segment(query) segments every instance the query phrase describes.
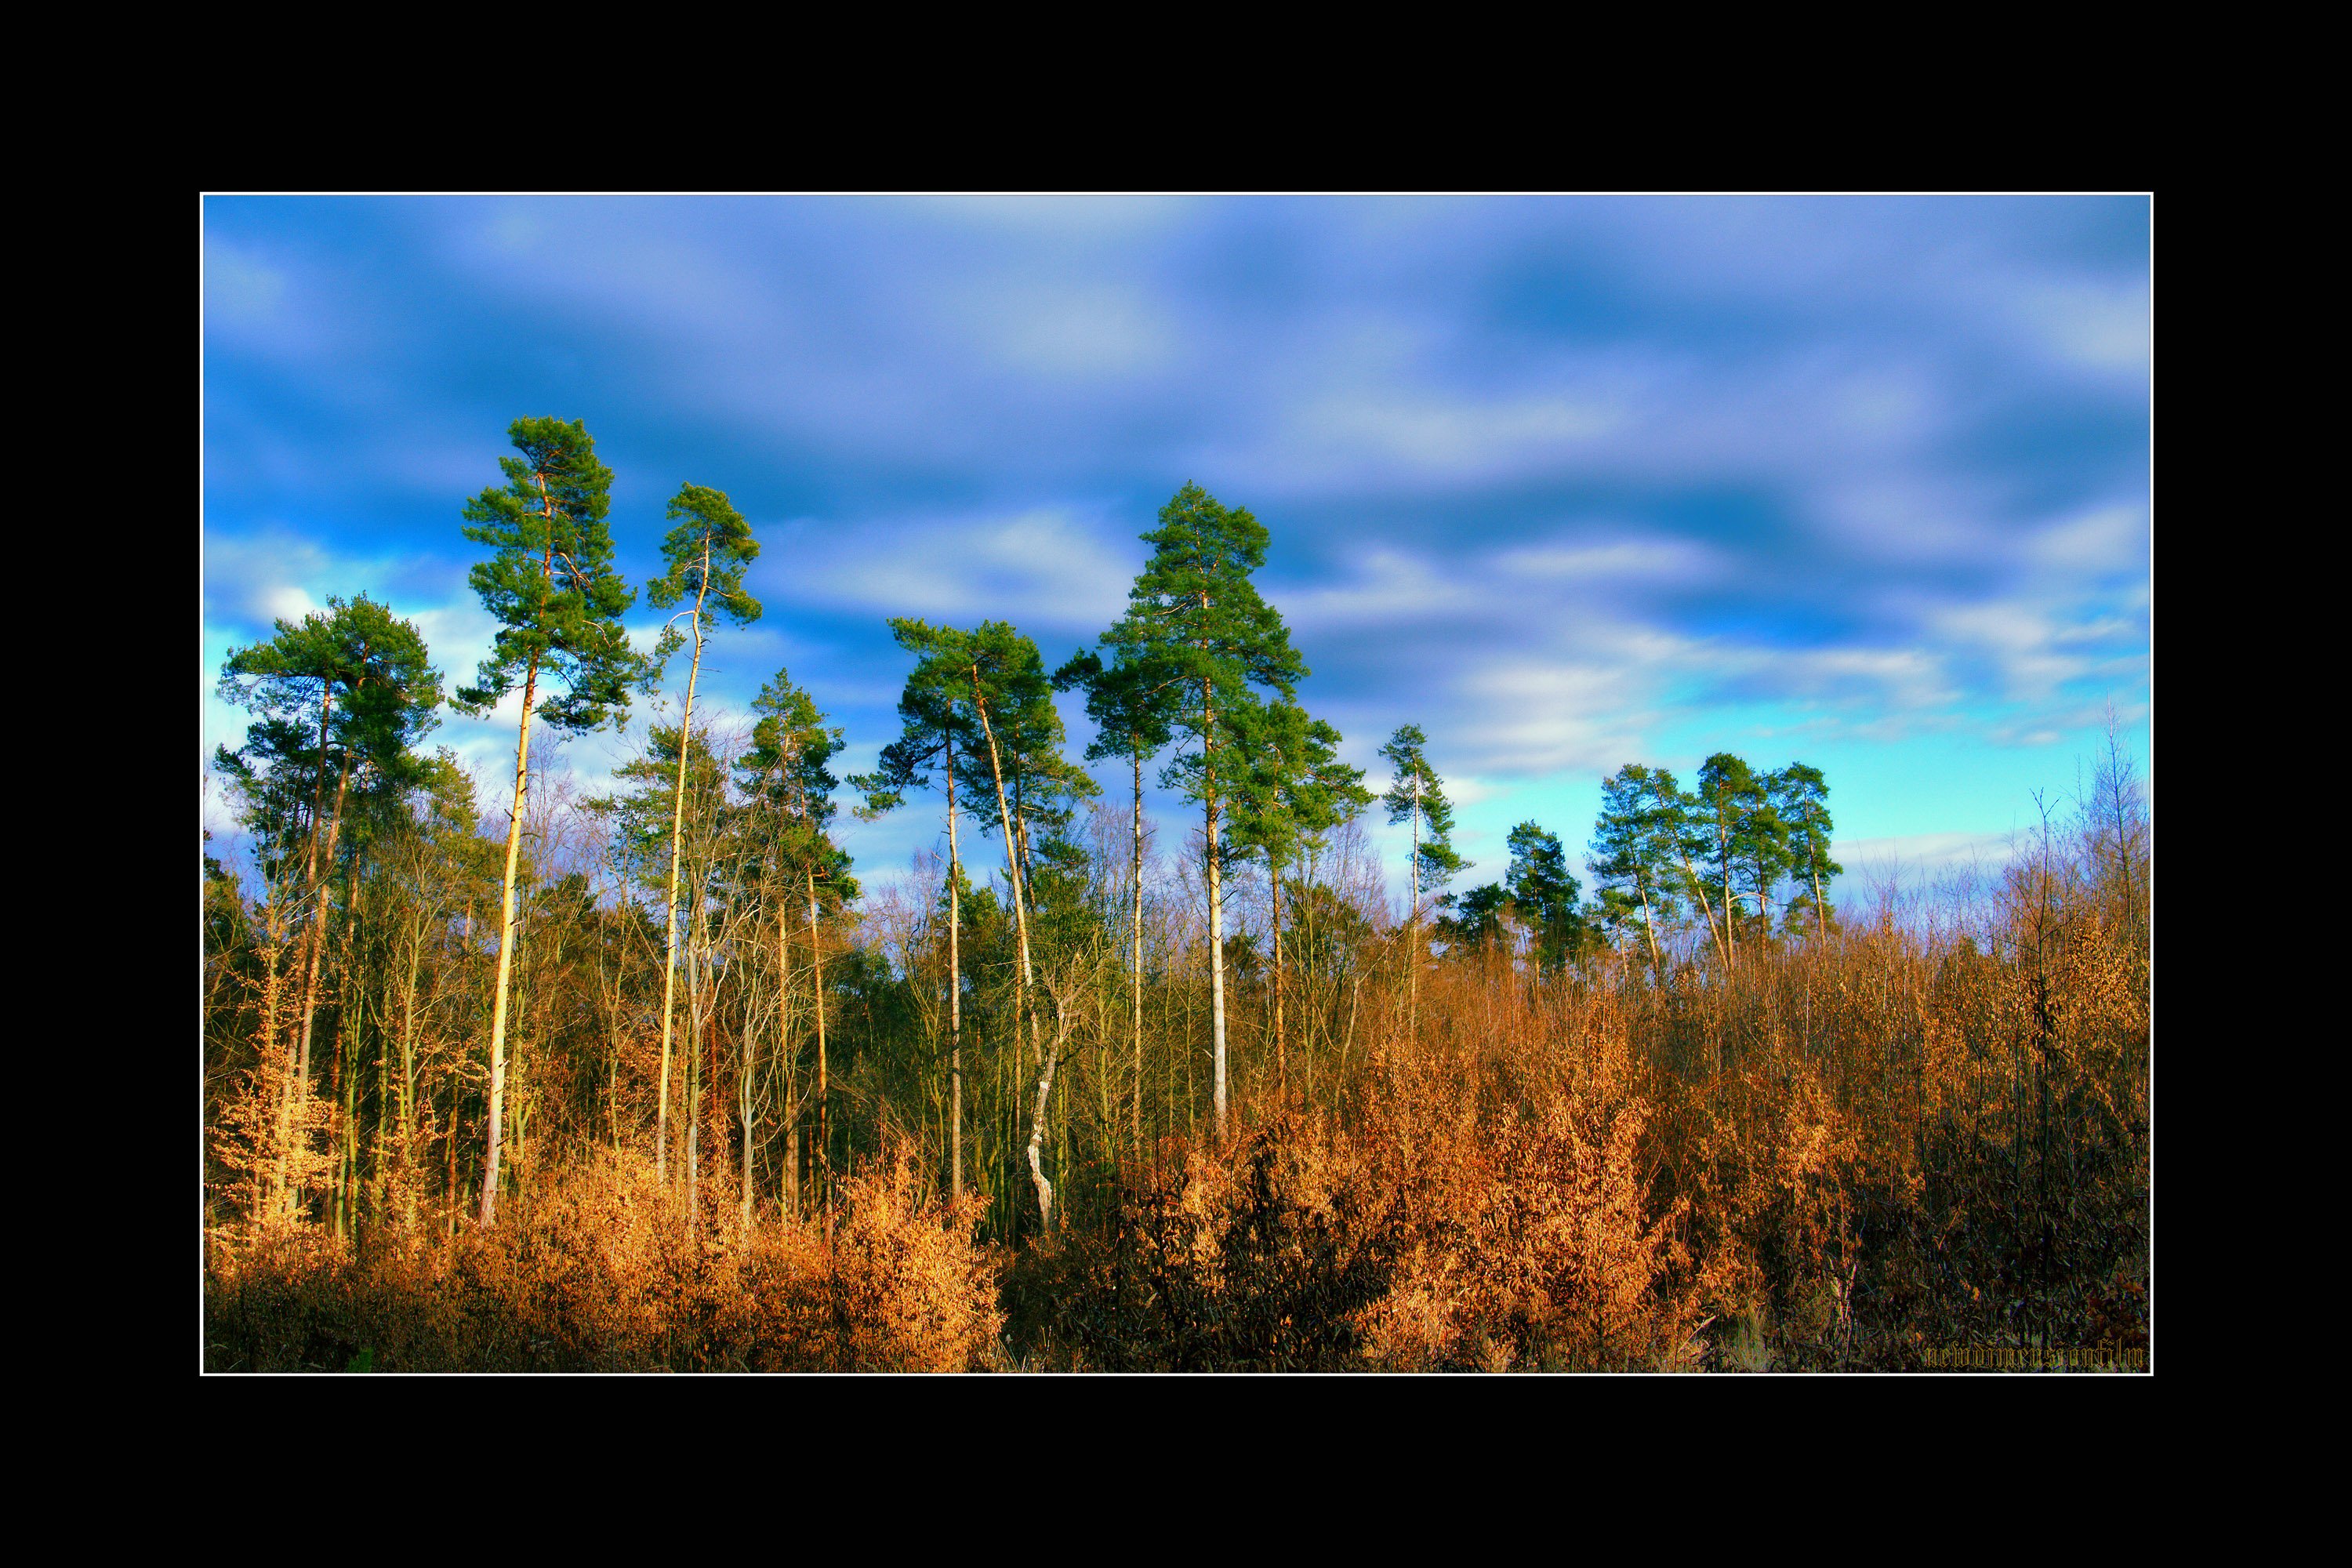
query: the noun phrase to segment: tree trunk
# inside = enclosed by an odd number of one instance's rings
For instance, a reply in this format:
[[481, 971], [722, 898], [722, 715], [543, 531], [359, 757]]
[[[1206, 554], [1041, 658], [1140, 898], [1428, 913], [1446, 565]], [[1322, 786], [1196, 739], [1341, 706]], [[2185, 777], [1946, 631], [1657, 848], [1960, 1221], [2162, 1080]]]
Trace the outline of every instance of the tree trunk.
[[[305, 856], [304, 889], [311, 918], [301, 934], [302, 945], [297, 948], [296, 963], [307, 969], [310, 949], [323, 932], [320, 919], [324, 902], [320, 860], [320, 837], [324, 814], [323, 788], [333, 685], [331, 678], [323, 680], [313, 797]], [[290, 1126], [290, 1107], [297, 1099], [307, 1100], [310, 1072], [309, 1030], [307, 1026], [299, 1033], [299, 1045], [289, 1040], [289, 1070], [280, 1081], [281, 1127]]]
[[679, 754], [674, 795], [672, 842], [666, 908], [666, 963], [656, 1135], [658, 1180], [666, 1183], [669, 1087], [673, 1038], [674, 997], [677, 963], [677, 910], [682, 847], [684, 794], [691, 734], [691, 720], [704, 640], [700, 612], [708, 588], [709, 539], [706, 533], [702, 579], [692, 616], [695, 645], [679, 736]]
[[302, 996], [299, 1088], [302, 1099], [308, 1097], [311, 1068], [311, 1044], [327, 929], [326, 882], [337, 847], [341, 820], [347, 802], [350, 763], [348, 753], [340, 775], [334, 810], [329, 823], [324, 847], [313, 888], [310, 934], [308, 942]]
[[1132, 1030], [1134, 1079], [1131, 1123], [1131, 1137], [1134, 1157], [1140, 1163], [1142, 1150], [1141, 1129], [1143, 1089], [1142, 989], [1143, 984], [1143, 899], [1141, 878], [1143, 860], [1143, 816], [1140, 776], [1142, 754], [1139, 744], [1133, 752], [1134, 775], [1131, 860], [1133, 926], [1132, 931]]
[[812, 984], [817, 1048], [817, 1123], [819, 1177], [826, 1237], [830, 1244], [833, 1226], [833, 1184], [830, 1178], [829, 1082], [820, 932], [813, 866], [804, 867], [809, 910], [809, 931], [812, 952]]
[[[515, 885], [527, 783], [528, 739], [540, 658], [536, 649], [529, 657], [520, 724], [514, 799], [506, 849], [502, 892], [502, 914], [494, 993], [487, 1146], [479, 1214], [480, 1223], [488, 1226], [494, 1220], [499, 1183], [501, 1119], [505, 1082], [506, 1006], [511, 982], [515, 941]], [[542, 496], [542, 516], [549, 531], [542, 564], [542, 602], [537, 616], [543, 620], [545, 590], [551, 582], [554, 548], [551, 500], [544, 471], [536, 476]]]
[[688, 936], [686, 959], [689, 1026], [687, 1055], [688, 1099], [687, 1174], [689, 1222], [698, 1224], [698, 1140], [702, 1098], [702, 1052], [698, 1003], [701, 972], [690, 923]]
[[1227, 1055], [1220, 858], [1218, 851], [1218, 819], [1213, 756], [1213, 701], [1210, 683], [1203, 681], [1204, 845], [1209, 910], [1213, 1051], [1213, 1089], [1215, 1131], [1221, 1141], [1225, 1135], [1227, 1112]]
[[1279, 866], [1280, 862], [1270, 848], [1268, 856], [1271, 926], [1273, 1029], [1277, 1058], [1277, 1088], [1286, 1094], [1286, 1058], [1284, 1026]]
[[953, 768], [953, 747], [951, 739], [945, 748], [947, 816], [950, 852], [949, 873], [950, 912], [949, 931], [950, 977], [950, 1147], [952, 1200], [960, 1205], [963, 1189], [961, 1124], [960, 921], [960, 858]]
[[1722, 878], [1722, 889], [1725, 894], [1724, 915], [1724, 936], [1727, 973], [1736, 968], [1736, 937], [1734, 930], [1733, 899], [1731, 886], [1731, 860], [1728, 827], [1724, 824], [1722, 805], [1719, 799], [1717, 805], [1719, 862]]
[[[1724, 960], [1727, 973], [1731, 966], [1730, 951], [1727, 943], [1727, 931], [1719, 931], [1704, 879], [1699, 878], [1686, 855], [1678, 853], [1678, 860], [1692, 889], [1699, 896], [1712, 942]], [[1725, 924], [1728, 923], [1727, 909]]]
[[1021, 998], [1027, 1010], [1031, 1041], [1039, 1060], [1043, 1055], [1041, 1026], [1033, 998], [1034, 973], [1026, 916], [1027, 911], [1019, 861], [1018, 835], [1004, 787], [1000, 754], [975, 668], [972, 672], [975, 709], [982, 721], [990, 752], [992, 781], [999, 805], [1007, 857], [1016, 922], [1017, 942], [1022, 969]]
[[494, 991], [486, 1158], [478, 1221], [485, 1226], [494, 1222], [498, 1193], [506, 1071], [505, 1052], [507, 1004], [512, 979], [515, 947], [516, 904], [515, 889], [527, 784], [528, 736], [535, 695], [538, 658], [534, 652], [528, 664], [518, 745], [514, 799], [506, 847], [499, 947]]
[[1026, 1154], [1032, 1181], [1041, 1208], [1041, 1233], [1050, 1233], [1053, 1224], [1054, 1188], [1042, 1169], [1042, 1147], [1047, 1130], [1046, 1115], [1048, 1100], [1066, 1030], [1057, 1028], [1055, 1047], [1045, 1055]]
[[416, 1191], [418, 1176], [415, 1167], [415, 994], [422, 942], [412, 943], [408, 969], [403, 994], [402, 1056], [402, 1089], [400, 1110], [401, 1176], [404, 1228], [413, 1233], [416, 1223]]
[[1644, 915], [1644, 934], [1653, 956], [1654, 972], [1662, 983], [1664, 973], [1662, 956], [1657, 944], [1655, 931], [1655, 916], [1647, 895], [1646, 877], [1637, 875], [1637, 889], [1641, 892]]
[[1417, 984], [1423, 947], [1420, 936], [1420, 909], [1418, 887], [1419, 836], [1421, 779], [1417, 771], [1414, 779], [1414, 799], [1412, 816], [1412, 847], [1410, 864], [1411, 895], [1410, 943], [1408, 954], [1409, 978], [1409, 1037], [1417, 1035]]
[[737, 1099], [741, 1128], [741, 1205], [740, 1223], [743, 1238], [748, 1242], [755, 1230], [754, 1184], [755, 1166], [753, 1143], [754, 1092], [756, 1062], [754, 1052], [755, 1033], [747, 1020], [741, 1031], [742, 1040], [740, 1079]]
[[799, 1217], [799, 1122], [803, 1108], [797, 1092], [796, 1060], [789, 1041], [789, 1015], [788, 906], [780, 891], [776, 903], [776, 948], [778, 963], [777, 1034], [776, 1057], [783, 1070], [783, 1090], [788, 1101], [787, 1130], [788, 1152], [783, 1175], [785, 1213], [795, 1220]]

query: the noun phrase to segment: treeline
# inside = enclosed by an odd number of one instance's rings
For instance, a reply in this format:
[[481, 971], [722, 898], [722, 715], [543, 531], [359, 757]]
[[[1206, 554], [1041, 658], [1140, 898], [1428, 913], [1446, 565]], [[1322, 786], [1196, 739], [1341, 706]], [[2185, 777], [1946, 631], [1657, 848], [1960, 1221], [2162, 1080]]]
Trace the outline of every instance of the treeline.
[[[245, 744], [216, 758], [252, 847], [253, 882], [205, 859], [207, 1214], [215, 1365], [321, 1364], [373, 1344], [404, 1365], [1295, 1365], [1650, 1364], [1728, 1354], [1877, 1365], [1961, 1288], [1906, 1251], [1904, 1289], [1873, 1282], [1897, 1233], [1928, 1247], [1930, 1167], [1973, 1173], [1947, 1194], [1982, 1246], [1971, 1310], [1990, 1280], [2017, 1315], [1998, 1331], [2046, 1343], [2116, 1324], [2115, 1277], [2144, 1255], [2147, 820], [2126, 763], [2111, 753], [2097, 798], [1962, 909], [1848, 930], [1830, 903], [1828, 785], [1817, 770], [1709, 757], [1686, 793], [1666, 771], [1631, 764], [1605, 783], [1586, 900], [1559, 837], [1530, 821], [1512, 830], [1505, 877], [1457, 896], [1451, 805], [1417, 727], [1396, 730], [1379, 796], [1297, 697], [1309, 672], [1252, 580], [1268, 543], [1256, 520], [1188, 485], [1162, 510], [1124, 617], [1058, 666], [1013, 626], [890, 623], [909, 659], [895, 735], [869, 775], [836, 777], [843, 731], [781, 670], [738, 733], [695, 717], [706, 640], [761, 615], [742, 580], [760, 546], [723, 493], [682, 486], [648, 600], [676, 614], [649, 656], [619, 631], [635, 595], [612, 571], [605, 471], [580, 424], [519, 420], [505, 479], [464, 509], [497, 643], [455, 706], [479, 714], [520, 692], [512, 807], [500, 821], [449, 753], [427, 750], [444, 690], [415, 629], [363, 595], [230, 654], [221, 689], [252, 715]], [[544, 735], [619, 723], [690, 646], [680, 707], [598, 798], [546, 775]], [[835, 839], [839, 810], [939, 812], [943, 852], [867, 890]], [[1410, 829], [1409, 905], [1392, 912], [1363, 824], [1373, 808]], [[1146, 764], [1200, 813], [1165, 852], [1142, 808]], [[2085, 1005], [2068, 955], [2095, 950], [2124, 986]], [[1055, 692], [1081, 693], [1097, 739], [1073, 760]], [[1532, 1228], [1464, 1250], [1499, 1204]], [[1477, 1289], [1430, 1295], [1430, 1268], [1478, 1276]]]

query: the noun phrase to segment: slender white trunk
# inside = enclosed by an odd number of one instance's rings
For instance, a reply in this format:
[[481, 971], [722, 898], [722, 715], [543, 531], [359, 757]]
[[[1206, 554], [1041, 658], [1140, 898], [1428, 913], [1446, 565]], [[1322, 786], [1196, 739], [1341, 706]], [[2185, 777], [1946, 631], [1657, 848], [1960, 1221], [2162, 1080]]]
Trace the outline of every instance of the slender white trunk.
[[1214, 719], [1212, 689], [1206, 680], [1202, 684], [1204, 721], [1203, 734], [1206, 878], [1208, 892], [1212, 984], [1213, 1086], [1215, 1129], [1219, 1139], [1225, 1137], [1227, 1123], [1227, 1047], [1218, 818], [1213, 754]]
[[527, 782], [529, 729], [535, 696], [538, 658], [534, 652], [528, 665], [519, 736], [513, 804], [506, 847], [493, 1010], [486, 1157], [479, 1209], [480, 1223], [487, 1226], [494, 1221], [499, 1184], [506, 1069], [505, 1050], [507, 1005], [512, 977], [515, 951], [516, 898], [515, 891]]
[[[499, 949], [494, 994], [486, 1154], [479, 1212], [480, 1222], [487, 1226], [494, 1220], [498, 1190], [505, 1078], [506, 1011], [512, 977], [515, 943], [515, 885], [526, 796], [529, 729], [535, 700], [539, 652], [535, 648], [529, 657], [519, 731], [514, 798], [506, 848]], [[554, 542], [551, 498], [543, 471], [537, 476], [542, 497], [542, 519], [548, 532], [542, 562], [541, 605], [536, 618], [543, 623], [545, 596], [551, 589]]]
[[1142, 755], [1139, 745], [1134, 753], [1134, 774], [1131, 865], [1133, 912], [1132, 979], [1131, 985], [1134, 1080], [1131, 1129], [1134, 1157], [1139, 1162], [1142, 1153], [1141, 1123], [1143, 1088], [1142, 1001], [1143, 966], [1143, 896], [1141, 888], [1143, 822], [1140, 774]]
[[1018, 849], [1018, 837], [1003, 785], [1001, 756], [975, 669], [972, 673], [975, 709], [982, 721], [989, 748], [992, 777], [1005, 843], [1022, 970], [1022, 997], [1028, 1012], [1032, 1044], [1042, 1067], [1039, 1095], [1027, 1153], [1041, 1207], [1041, 1226], [1050, 1226], [1053, 1192], [1042, 1173], [1041, 1155], [1046, 1105], [1054, 1074], [1055, 1061], [1043, 1048], [1041, 1022], [1034, 1001], [1034, 974]]
[[1285, 1043], [1282, 982], [1283, 978], [1279, 877], [1279, 860], [1269, 848], [1268, 857], [1271, 923], [1273, 1030], [1277, 1058], [1277, 1086], [1286, 1091], [1286, 1058]]
[[828, 1062], [818, 909], [812, 865], [804, 866], [812, 963], [812, 985], [817, 1049], [817, 1122], [819, 1164], [826, 1237], [829, 1245], [832, 1234], [834, 1193], [830, 1174], [829, 1097]]
[[1047, 1128], [1046, 1110], [1062, 1041], [1062, 1034], [1058, 1029], [1055, 1047], [1044, 1059], [1026, 1156], [1041, 1213], [1041, 1231], [1050, 1231], [1053, 1224], [1054, 1188], [1042, 1169], [1042, 1149]]
[[961, 1036], [960, 914], [960, 857], [953, 767], [953, 747], [951, 739], [945, 747], [947, 816], [950, 852], [949, 873], [950, 913], [950, 1132], [951, 1198], [960, 1205], [962, 1194]]
[[678, 742], [679, 753], [674, 794], [672, 841], [666, 908], [666, 955], [656, 1136], [657, 1180], [666, 1184], [669, 1090], [674, 1026], [674, 1003], [677, 952], [677, 907], [681, 857], [684, 796], [692, 715], [704, 639], [700, 611], [708, 590], [709, 537], [705, 534], [703, 573], [693, 614], [694, 648]]
[[1410, 868], [1412, 903], [1410, 926], [1411, 942], [1409, 952], [1409, 1037], [1417, 1031], [1417, 984], [1423, 952], [1420, 931], [1420, 907], [1418, 887], [1419, 834], [1421, 780], [1416, 771], [1412, 816], [1412, 844]]

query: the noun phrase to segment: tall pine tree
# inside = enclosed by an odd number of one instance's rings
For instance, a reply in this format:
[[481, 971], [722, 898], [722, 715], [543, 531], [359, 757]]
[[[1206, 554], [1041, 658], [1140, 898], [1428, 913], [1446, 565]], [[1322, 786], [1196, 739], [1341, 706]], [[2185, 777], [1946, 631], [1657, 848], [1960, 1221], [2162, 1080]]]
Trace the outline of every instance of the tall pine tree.
[[[1785, 846], [1792, 864], [1811, 883], [1811, 907], [1816, 935], [1825, 938], [1831, 913], [1823, 889], [1823, 879], [1842, 874], [1844, 868], [1830, 857], [1831, 837], [1834, 825], [1827, 805], [1829, 789], [1821, 770], [1801, 763], [1792, 763], [1767, 780], [1767, 790], [1785, 833]], [[1797, 901], [1792, 901], [1790, 914], [1797, 913]]]
[[[626, 718], [630, 688], [651, 675], [646, 661], [631, 650], [619, 620], [635, 596], [612, 567], [612, 543], [606, 523], [612, 472], [597, 460], [584, 422], [523, 417], [508, 433], [519, 456], [499, 458], [507, 485], [488, 488], [464, 507], [465, 537], [496, 552], [473, 567], [468, 580], [499, 624], [490, 656], [479, 665], [477, 685], [458, 690], [455, 707], [484, 715], [520, 683], [522, 694], [512, 806], [508, 834], [489, 1052], [489, 1110], [479, 1215], [485, 1225], [494, 1219], [499, 1182], [509, 997], [515, 957], [516, 877], [525, 806], [530, 729], [534, 715], [560, 732], [580, 732]], [[541, 697], [541, 683], [557, 689]]]
[[[831, 837], [831, 824], [839, 808], [831, 796], [839, 784], [828, 765], [845, 743], [842, 729], [829, 726], [812, 696], [780, 669], [755, 699], [752, 744], [739, 764], [739, 782], [766, 824], [766, 846], [780, 892], [776, 922], [779, 986], [789, 986], [790, 967], [783, 906], [798, 900], [805, 910], [814, 1026], [816, 1046], [819, 1195], [830, 1215], [830, 1080], [823, 948], [823, 912], [827, 904], [837, 911], [859, 895], [848, 856]], [[747, 1111], [745, 1130], [745, 1224], [750, 1225], [752, 1149]], [[782, 1048], [784, 1009], [780, 1004], [778, 1042]], [[797, 1107], [790, 1137], [797, 1148]]]
[[1292, 647], [1281, 617], [1261, 596], [1250, 574], [1264, 565], [1270, 535], [1246, 510], [1228, 510], [1196, 484], [1188, 483], [1160, 510], [1158, 528], [1141, 536], [1154, 552], [1130, 589], [1129, 612], [1100, 640], [1149, 691], [1179, 694], [1171, 723], [1191, 742], [1163, 772], [1163, 782], [1179, 786], [1202, 807], [1204, 869], [1208, 895], [1214, 1110], [1219, 1136], [1225, 1132], [1228, 1089], [1221, 818], [1228, 795], [1242, 785], [1250, 766], [1236, 752], [1264, 690], [1295, 699], [1297, 682], [1309, 673]]
[[1654, 974], [1662, 979], [1665, 973], [1658, 931], [1675, 917], [1679, 903], [1675, 877], [1676, 851], [1669, 809], [1677, 795], [1670, 774], [1661, 778], [1644, 764], [1628, 763], [1602, 783], [1602, 805], [1590, 847], [1590, 858], [1605, 917], [1621, 928], [1634, 927], [1649, 949]]
[[1427, 951], [1421, 931], [1423, 883], [1435, 889], [1470, 865], [1452, 848], [1453, 810], [1444, 792], [1443, 781], [1425, 758], [1426, 736], [1419, 726], [1401, 725], [1379, 754], [1395, 769], [1393, 781], [1382, 798], [1391, 824], [1411, 822], [1413, 844], [1409, 862], [1412, 893], [1410, 912], [1409, 1019], [1417, 1027], [1417, 977]]
[[[680, 644], [675, 623], [681, 616], [688, 621], [693, 648], [680, 729], [692, 733], [693, 713], [709, 616], [722, 616], [740, 627], [759, 619], [762, 607], [742, 587], [742, 574], [760, 552], [747, 523], [721, 490], [685, 483], [669, 503], [667, 517], [675, 524], [662, 544], [667, 571], [646, 585], [648, 601], [665, 610], [691, 595], [693, 605], [670, 620], [656, 657], [661, 662]], [[687, 749], [680, 747], [674, 791], [670, 863], [665, 920], [666, 947], [660, 1071], [656, 1124], [657, 1177], [666, 1181], [677, 937], [677, 908], [680, 847], [686, 795]]]
[[882, 748], [877, 770], [847, 781], [864, 795], [855, 811], [861, 819], [870, 821], [903, 804], [908, 790], [937, 780], [944, 796], [949, 854], [947, 880], [949, 965], [950, 1195], [960, 1203], [963, 1187], [961, 892], [964, 881], [961, 860], [956, 771], [959, 752], [971, 744], [954, 688], [942, 682], [927, 658], [908, 676], [898, 704], [902, 733]]
[[1236, 804], [1231, 835], [1237, 848], [1264, 856], [1268, 872], [1272, 969], [1270, 991], [1277, 1084], [1287, 1088], [1282, 889], [1284, 868], [1297, 860], [1307, 843], [1369, 805], [1372, 797], [1362, 783], [1363, 770], [1342, 763], [1336, 753], [1342, 736], [1328, 722], [1313, 719], [1296, 701], [1279, 700], [1256, 708], [1246, 741], [1251, 769]]
[[1142, 771], [1145, 761], [1165, 748], [1173, 739], [1172, 720], [1176, 704], [1172, 682], [1153, 686], [1150, 671], [1125, 662], [1106, 666], [1097, 654], [1088, 649], [1074, 656], [1053, 678], [1056, 689], [1084, 688], [1088, 716], [1098, 731], [1085, 754], [1087, 760], [1128, 759], [1131, 771], [1131, 808], [1129, 883], [1131, 921], [1130, 988], [1132, 1082], [1130, 1140], [1132, 1155], [1139, 1161], [1142, 1152], [1143, 1049], [1142, 1004], [1144, 908], [1143, 890], [1144, 824]]
[[[219, 748], [216, 760], [248, 804], [247, 818], [266, 866], [285, 864], [287, 846], [302, 839], [300, 984], [297, 1032], [289, 1043], [278, 1128], [288, 1133], [310, 1091], [312, 1040], [328, 930], [330, 881], [356, 770], [365, 786], [395, 795], [421, 776], [422, 764], [410, 750], [436, 724], [442, 681], [415, 627], [363, 595], [350, 602], [331, 597], [328, 612], [309, 614], [299, 624], [278, 620], [271, 641], [232, 650], [224, 664], [220, 694], [257, 715], [239, 749]], [[305, 829], [294, 825], [304, 780], [310, 785]], [[332, 805], [326, 803], [326, 779], [336, 777]], [[316, 733], [309, 729], [309, 708], [316, 700]]]

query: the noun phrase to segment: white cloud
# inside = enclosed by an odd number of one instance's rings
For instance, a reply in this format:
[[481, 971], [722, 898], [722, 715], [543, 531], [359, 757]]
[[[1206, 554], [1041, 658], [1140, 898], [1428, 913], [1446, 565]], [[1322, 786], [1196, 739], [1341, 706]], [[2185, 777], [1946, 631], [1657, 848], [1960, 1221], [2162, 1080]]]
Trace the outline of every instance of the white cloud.
[[1727, 565], [1718, 552], [1691, 541], [1659, 538], [1628, 538], [1598, 543], [1560, 542], [1526, 546], [1507, 551], [1492, 558], [1495, 568], [1507, 575], [1585, 582], [1635, 583], [1689, 585], [1718, 576]]
[[1961, 700], [1939, 657], [1928, 650], [1911, 647], [1829, 647], [1808, 648], [1727, 650], [1717, 666], [1739, 672], [1730, 685], [1780, 695], [1816, 700], [1886, 704], [1906, 711], [1937, 707]]
[[1293, 629], [1313, 632], [1369, 626], [1406, 626], [1452, 615], [1475, 612], [1488, 601], [1488, 595], [1436, 562], [1405, 551], [1374, 546], [1364, 552], [1349, 579], [1329, 586], [1295, 590], [1282, 595], [1280, 610]]
[[267, 264], [257, 256], [208, 232], [202, 243], [203, 294], [208, 326], [240, 326], [269, 321], [287, 293], [287, 278], [282, 271]]
[[1455, 685], [1459, 702], [1446, 722], [1450, 740], [1480, 768], [1519, 774], [1567, 772], [1603, 773], [1641, 750], [1644, 700], [1655, 690], [1657, 672], [1643, 669], [1636, 658], [1614, 664], [1502, 660], [1468, 672]]
[[1164, 363], [1176, 342], [1175, 327], [1167, 311], [1139, 289], [1112, 285], [1061, 285], [1039, 282], [998, 286], [966, 299], [955, 317], [978, 325], [989, 345], [1005, 361], [1034, 373], [1053, 376], [1095, 377], [1138, 374]]
[[1622, 416], [1606, 397], [1574, 397], [1554, 395], [1494, 398], [1448, 398], [1395, 394], [1329, 395], [1301, 409], [1294, 435], [1309, 447], [1305, 458], [1380, 472], [1417, 470], [1451, 477], [1496, 478], [1557, 464], [1565, 452], [1586, 445], [1619, 427]]
[[2136, 506], [2108, 505], [2061, 520], [2038, 531], [2027, 547], [2029, 555], [2035, 564], [2053, 574], [2078, 577], [2145, 569], [2148, 540], [2145, 513]]
[[2143, 374], [2149, 369], [2152, 350], [2151, 294], [2147, 282], [2081, 279], [2015, 283], [2005, 292], [2031, 336], [2056, 358], [2099, 373]]
[[757, 592], [797, 604], [858, 606], [887, 616], [915, 616], [961, 622], [1034, 616], [1045, 626], [1106, 625], [1122, 611], [1137, 562], [1117, 552], [1066, 511], [1042, 509], [992, 518], [958, 518], [842, 528], [796, 523], [772, 566], [764, 557], [753, 584]]

